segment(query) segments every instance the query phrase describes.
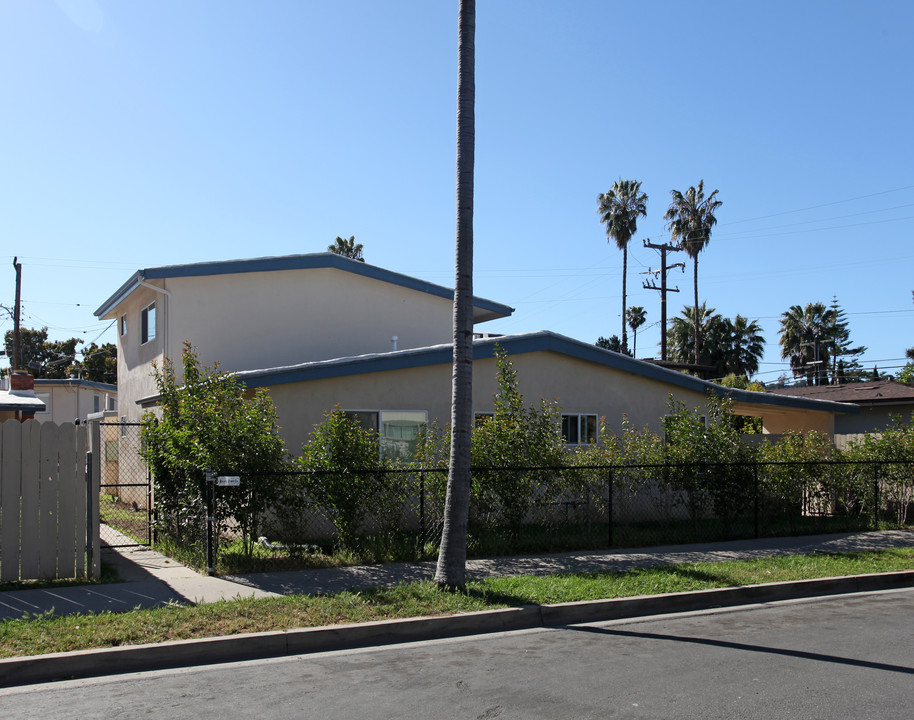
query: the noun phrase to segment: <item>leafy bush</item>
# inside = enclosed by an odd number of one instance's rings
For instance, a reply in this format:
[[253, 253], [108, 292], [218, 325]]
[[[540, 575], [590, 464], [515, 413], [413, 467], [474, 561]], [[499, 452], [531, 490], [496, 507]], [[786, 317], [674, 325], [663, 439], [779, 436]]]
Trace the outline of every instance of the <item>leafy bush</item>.
[[883, 463], [878, 469], [874, 469], [871, 482], [878, 477], [880, 491], [883, 495], [882, 502], [891, 512], [896, 523], [901, 525], [906, 523], [909, 510], [914, 506], [914, 477], [912, 477], [910, 465], [900, 464], [914, 462], [914, 418], [905, 423], [900, 416], [896, 416], [892, 427], [879, 433], [868, 434], [849, 443], [844, 452], [845, 459], [865, 462], [877, 460]]
[[303, 446], [299, 466], [303, 472], [303, 488], [310, 499], [333, 523], [337, 530], [340, 547], [353, 548], [360, 527], [370, 513], [382, 524], [392, 503], [396, 502], [396, 483], [387, 482], [384, 471], [390, 468], [390, 461], [381, 456], [379, 435], [376, 431], [365, 428], [356, 417], [335, 409], [324, 415], [323, 421], [314, 428], [310, 440]]
[[190, 544], [198, 542], [204, 533], [203, 515], [206, 471], [244, 475], [239, 488], [221, 488], [216, 509], [217, 522], [222, 530], [232, 521], [241, 529], [245, 552], [250, 553], [260, 517], [274, 503], [280, 481], [273, 473], [286, 468], [286, 452], [278, 430], [275, 410], [268, 395], [260, 390], [251, 397], [245, 397], [243, 386], [233, 377], [210, 367], [200, 367], [197, 354], [189, 343], [185, 343], [182, 354], [183, 384], [179, 384], [173, 362], [166, 358], [161, 368], [154, 364], [153, 373], [160, 396], [160, 417], [150, 413], [144, 416], [141, 434], [142, 454], [152, 471], [160, 528], [176, 542]]
[[560, 466], [565, 462], [565, 450], [561, 432], [560, 410], [555, 404], [543, 399], [538, 406], [525, 407], [523, 395], [519, 391], [516, 371], [502, 348], [496, 348], [497, 390], [494, 396], [494, 415], [477, 422], [471, 437], [472, 466], [483, 469], [474, 471], [471, 495], [471, 517], [488, 525], [503, 524], [513, 531], [519, 527], [533, 504], [554, 473], [525, 470], [486, 472], [485, 468], [523, 468]]

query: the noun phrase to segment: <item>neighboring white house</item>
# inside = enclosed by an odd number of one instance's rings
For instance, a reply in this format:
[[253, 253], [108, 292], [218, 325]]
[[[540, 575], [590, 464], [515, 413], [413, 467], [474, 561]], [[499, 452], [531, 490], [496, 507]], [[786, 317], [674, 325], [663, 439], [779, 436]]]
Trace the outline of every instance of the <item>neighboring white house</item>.
[[85, 421], [90, 414], [117, 410], [117, 385], [78, 379], [53, 379], [35, 378], [34, 383], [35, 394], [45, 404], [45, 410], [36, 412], [34, 417], [38, 422], [71, 423], [76, 420]]
[[[95, 312], [98, 317], [118, 320], [118, 388], [122, 415], [133, 421], [157, 402], [157, 391], [150, 375], [151, 363], [166, 356], [179, 359], [184, 340], [196, 346], [202, 361], [236, 373], [248, 388], [266, 388], [271, 393], [289, 451], [296, 453], [325, 413], [334, 407], [355, 412], [379, 431], [387, 447], [407, 452], [419, 428], [428, 422], [446, 423], [450, 416], [452, 290], [328, 253], [155, 268], [139, 271]], [[570, 444], [594, 441], [599, 416], [619, 430], [624, 414], [634, 426], [659, 430], [671, 396], [691, 407], [703, 407], [709, 393], [731, 397], [736, 413], [762, 417], [766, 433], [813, 429], [833, 434], [836, 414], [859, 412], [855, 406], [729, 389], [556, 334], [545, 332], [490, 337], [480, 332], [474, 342], [473, 402], [476, 413], [492, 412], [496, 378], [494, 354], [496, 344], [506, 351], [517, 369], [520, 388], [529, 403], [553, 398], [561, 408], [565, 436]], [[476, 323], [511, 314], [511, 308], [487, 300], [475, 299]]]

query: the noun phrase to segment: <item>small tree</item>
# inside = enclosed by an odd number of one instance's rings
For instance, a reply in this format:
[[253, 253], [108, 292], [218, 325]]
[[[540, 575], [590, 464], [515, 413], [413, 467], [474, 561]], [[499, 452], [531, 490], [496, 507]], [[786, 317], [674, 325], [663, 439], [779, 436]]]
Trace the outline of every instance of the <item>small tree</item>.
[[183, 384], [178, 381], [174, 363], [166, 358], [160, 369], [155, 363], [153, 373], [160, 396], [160, 417], [148, 413], [143, 419], [141, 452], [152, 471], [160, 522], [167, 534], [179, 542], [196, 542], [201, 534], [200, 518], [203, 511], [206, 471], [244, 475], [241, 487], [221, 489], [217, 507], [217, 522], [223, 528], [233, 519], [241, 529], [245, 554], [251, 554], [259, 519], [273, 501], [279, 482], [273, 473], [285, 468], [286, 453], [278, 428], [275, 410], [268, 395], [260, 390], [251, 397], [245, 397], [243, 385], [232, 376], [218, 371], [218, 367], [200, 367], [197, 354], [191, 345], [185, 341], [182, 354]]
[[[497, 391], [494, 397], [494, 415], [477, 424], [471, 440], [473, 466], [480, 468], [520, 468], [557, 466], [563, 463], [565, 454], [561, 430], [560, 412], [556, 405], [543, 399], [537, 407], [524, 408], [524, 399], [518, 388], [517, 373], [503, 349], [496, 348]], [[520, 470], [501, 470], [490, 473], [474, 472], [471, 509], [475, 509], [477, 518], [485, 514], [491, 519], [498, 518], [514, 531], [519, 527], [535, 498], [540, 475], [535, 472]]]
[[377, 514], [391, 500], [385, 490], [383, 470], [389, 469], [389, 461], [381, 455], [378, 433], [363, 426], [357, 417], [335, 409], [325, 414], [323, 421], [315, 427], [310, 439], [303, 447], [299, 466], [305, 471], [304, 484], [309, 497], [327, 516], [337, 529], [340, 547], [353, 549], [359, 527], [370, 513]]

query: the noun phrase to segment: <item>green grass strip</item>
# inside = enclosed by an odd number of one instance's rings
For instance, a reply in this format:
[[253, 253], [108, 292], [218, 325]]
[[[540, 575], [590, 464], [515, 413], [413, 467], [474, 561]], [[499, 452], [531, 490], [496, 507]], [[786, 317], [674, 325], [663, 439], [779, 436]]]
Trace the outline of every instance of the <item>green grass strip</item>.
[[281, 598], [223, 601], [196, 606], [171, 606], [149, 610], [56, 617], [46, 615], [0, 622], [0, 658], [186, 639], [421, 616], [443, 615], [506, 607], [657, 594], [795, 580], [896, 571], [914, 569], [914, 548], [867, 552], [789, 556], [710, 563], [692, 563], [607, 573], [495, 578], [470, 582], [465, 593], [443, 593], [431, 582], [413, 583], [388, 589], [341, 593], [328, 596], [290, 596]]

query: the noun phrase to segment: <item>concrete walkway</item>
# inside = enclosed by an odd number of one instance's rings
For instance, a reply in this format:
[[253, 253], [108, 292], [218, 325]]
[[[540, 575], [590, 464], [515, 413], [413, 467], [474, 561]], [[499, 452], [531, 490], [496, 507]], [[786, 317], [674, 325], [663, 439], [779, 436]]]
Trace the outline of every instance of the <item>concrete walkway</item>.
[[[207, 577], [150, 549], [132, 547], [103, 549], [103, 560], [115, 566], [124, 582], [62, 588], [0, 592], [0, 620], [45, 613], [66, 614], [77, 613], [120, 612], [169, 604], [195, 604], [248, 597], [273, 597], [292, 594], [327, 594], [349, 589], [366, 589], [434, 578], [434, 562], [408, 563], [248, 574], [237, 576]], [[545, 575], [563, 572], [600, 572], [658, 565], [700, 561], [711, 561], [820, 552], [848, 552], [896, 547], [914, 547], [914, 531], [881, 531], [873, 532], [737, 541], [718, 543], [628, 549], [599, 552], [579, 552], [474, 560], [468, 561], [468, 575], [473, 578], [519, 575]]]

